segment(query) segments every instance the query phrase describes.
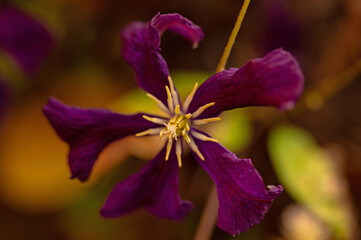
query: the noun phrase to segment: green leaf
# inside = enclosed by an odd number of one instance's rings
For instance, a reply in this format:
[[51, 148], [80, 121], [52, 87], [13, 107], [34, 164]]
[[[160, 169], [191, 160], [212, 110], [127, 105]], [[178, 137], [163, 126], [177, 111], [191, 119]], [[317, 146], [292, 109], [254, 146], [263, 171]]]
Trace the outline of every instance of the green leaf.
[[336, 169], [331, 157], [316, 143], [311, 134], [300, 128], [290, 125], [285, 125], [274, 129], [269, 136], [268, 147], [272, 162], [278, 177], [288, 193], [298, 202], [309, 208], [313, 213], [331, 227], [335, 239], [349, 239], [352, 233], [352, 214], [350, 205], [346, 197], [347, 189], [340, 174]]

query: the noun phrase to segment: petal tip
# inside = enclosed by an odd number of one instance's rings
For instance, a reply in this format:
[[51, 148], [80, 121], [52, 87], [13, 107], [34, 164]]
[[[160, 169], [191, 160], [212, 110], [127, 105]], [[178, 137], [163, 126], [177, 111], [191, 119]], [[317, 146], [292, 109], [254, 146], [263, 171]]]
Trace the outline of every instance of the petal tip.
[[268, 193], [270, 196], [274, 196], [274, 198], [278, 196], [284, 191], [284, 187], [281, 185], [276, 185], [278, 186], [272, 185], [267, 185]]

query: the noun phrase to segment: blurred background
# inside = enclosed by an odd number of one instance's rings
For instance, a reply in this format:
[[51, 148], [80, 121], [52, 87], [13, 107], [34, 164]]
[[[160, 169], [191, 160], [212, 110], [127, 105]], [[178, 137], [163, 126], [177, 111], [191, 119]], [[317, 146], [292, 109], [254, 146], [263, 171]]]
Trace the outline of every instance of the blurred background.
[[190, 43], [169, 33], [164, 34], [161, 45], [162, 51], [181, 96], [188, 94], [195, 81], [202, 82], [214, 72], [242, 4], [241, 0], [208, 1], [204, 0], [16, 0], [0, 2], [0, 239], [14, 240], [23, 239], [95, 240], [106, 239], [193, 239], [195, 235], [211, 239], [321, 240], [326, 239], [359, 239], [361, 199], [361, 107], [361, 0], [258, 0], [251, 3], [229, 60], [227, 67], [239, 67], [254, 57], [261, 57], [275, 48], [282, 47], [296, 56], [305, 75], [305, 91], [295, 108], [287, 113], [270, 108], [250, 108], [234, 110], [223, 114], [221, 122], [210, 124], [208, 132], [239, 157], [250, 157], [267, 185], [283, 184], [286, 191], [277, 199], [263, 221], [246, 233], [233, 237], [213, 225], [216, 209], [211, 192], [213, 182], [186, 151], [180, 171], [180, 193], [183, 199], [191, 200], [196, 208], [180, 223], [155, 218], [143, 209], [117, 219], [103, 219], [98, 212], [107, 195], [117, 182], [137, 171], [161, 149], [159, 137], [139, 139], [129, 137], [110, 144], [99, 157], [89, 181], [84, 184], [70, 178], [70, 172], [66, 163], [68, 148], [56, 135], [40, 110], [51, 95], [68, 104], [86, 107], [102, 107], [125, 113], [143, 111], [154, 112], [157, 108], [136, 85], [132, 70], [120, 57], [120, 30], [134, 20], [149, 21], [157, 12], [166, 13], [178, 12], [202, 27], [206, 37], [194, 51]]

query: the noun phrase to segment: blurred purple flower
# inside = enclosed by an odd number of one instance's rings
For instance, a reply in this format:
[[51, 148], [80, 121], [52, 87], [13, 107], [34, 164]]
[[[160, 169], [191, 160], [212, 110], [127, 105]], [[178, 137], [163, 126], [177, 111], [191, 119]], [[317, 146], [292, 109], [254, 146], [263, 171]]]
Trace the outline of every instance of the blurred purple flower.
[[155, 158], [149, 162], [137, 173], [130, 176], [116, 185], [101, 210], [101, 214], [106, 217], [116, 217], [143, 207], [156, 216], [174, 220], [181, 220], [193, 207], [189, 201], [182, 201], [178, 193], [178, 170], [181, 165], [182, 146], [183, 138], [188, 143], [196, 160], [208, 173], [216, 184], [219, 203], [217, 226], [233, 235], [243, 232], [261, 221], [273, 201], [283, 190], [283, 186], [270, 186], [266, 190], [261, 177], [249, 159], [240, 159], [219, 144], [217, 140], [198, 130], [194, 127], [221, 119], [217, 117], [222, 111], [247, 106], [273, 106], [283, 109], [293, 106], [303, 90], [303, 76], [295, 59], [288, 53], [280, 49], [273, 51], [263, 58], [259, 58], [252, 60], [239, 69], [232, 68], [213, 75], [198, 88], [197, 83], [182, 105], [177, 91], [169, 75], [167, 64], [159, 52], [160, 36], [165, 30], [169, 30], [191, 41], [195, 47], [204, 36], [200, 27], [178, 14], [157, 14], [149, 23], [133, 22], [122, 33], [123, 44], [122, 55], [126, 62], [134, 69], [138, 85], [148, 92], [147, 96], [154, 100], [164, 112], [165, 117], [158, 117], [140, 113], [133, 115], [123, 115], [100, 109], [84, 109], [68, 106], [52, 98], [43, 108], [45, 114], [60, 137], [70, 145], [69, 162], [73, 178], [85, 181], [88, 177], [93, 165], [99, 154], [106, 145], [113, 141], [129, 135], [136, 134], [136, 136], [159, 135], [166, 140], [165, 146]]
[[[45, 58], [53, 46], [53, 38], [49, 32], [41, 23], [14, 7], [7, 5], [2, 5], [0, 8], [0, 50], [4, 51], [12, 57], [13, 57], [25, 74], [30, 74], [34, 72]], [[7, 89], [4, 78], [0, 72], [0, 117], [5, 108], [7, 99]]]
[[284, 0], [277, 0], [273, 1], [263, 0], [265, 15], [265, 23], [261, 38], [262, 44], [263, 52], [268, 52], [273, 50], [277, 48], [282, 48], [289, 51], [293, 54], [298, 54], [300, 50], [301, 46], [303, 33], [301, 24], [299, 20], [288, 10], [286, 4], [290, 1]]
[[0, 8], [0, 48], [5, 51], [15, 59], [26, 74], [29, 74], [34, 72], [45, 58], [49, 52], [53, 45], [53, 39], [48, 30], [39, 22], [35, 19], [27, 15], [15, 7], [9, 6], [4, 6]]

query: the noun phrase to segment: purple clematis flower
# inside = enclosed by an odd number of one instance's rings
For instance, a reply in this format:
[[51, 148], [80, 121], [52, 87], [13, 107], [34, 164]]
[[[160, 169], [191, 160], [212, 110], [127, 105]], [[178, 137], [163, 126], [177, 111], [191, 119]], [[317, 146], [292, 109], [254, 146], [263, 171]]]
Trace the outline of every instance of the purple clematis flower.
[[130, 176], [116, 185], [101, 210], [103, 217], [116, 217], [143, 207], [156, 216], [179, 221], [194, 208], [190, 202], [181, 200], [178, 191], [178, 170], [181, 165], [182, 147], [183, 141], [189, 145], [196, 160], [209, 174], [216, 184], [219, 203], [217, 226], [233, 235], [243, 232], [261, 221], [275, 198], [283, 191], [283, 186], [270, 186], [266, 189], [261, 178], [250, 159], [240, 159], [219, 144], [217, 140], [198, 130], [197, 126], [220, 120], [218, 116], [222, 111], [248, 106], [273, 106], [283, 109], [293, 106], [303, 90], [303, 76], [296, 61], [289, 53], [279, 49], [272, 52], [263, 58], [253, 59], [240, 68], [232, 68], [213, 75], [197, 89], [197, 82], [187, 98], [182, 103], [170, 76], [167, 64], [159, 52], [160, 40], [161, 35], [165, 30], [169, 30], [191, 41], [195, 47], [204, 37], [201, 28], [179, 14], [158, 14], [149, 22], [132, 22], [122, 33], [123, 44], [122, 55], [126, 62], [134, 69], [138, 85], [147, 92], [147, 96], [154, 100], [163, 112], [165, 116], [154, 116], [147, 114], [123, 115], [100, 109], [83, 109], [66, 105], [52, 98], [48, 102], [43, 109], [45, 114], [60, 137], [70, 145], [69, 161], [72, 177], [84, 181], [88, 178], [93, 165], [102, 149], [111, 142], [126, 136], [135, 134], [136, 136], [159, 135], [166, 141], [165, 146], [155, 158], [147, 163], [139, 172]]
[[23, 71], [27, 74], [33, 73], [45, 58], [49, 52], [53, 45], [53, 38], [47, 29], [39, 22], [35, 19], [27, 15], [18, 9], [9, 5], [0, 7], [0, 48], [4, 50], [15, 59]]
[[[19, 65], [21, 70], [27, 75], [35, 72], [50, 51], [54, 43], [53, 37], [45, 27], [39, 22], [15, 7], [3, 3], [0, 7], [0, 52], [2, 50], [11, 56]], [[0, 72], [0, 117], [5, 108], [8, 97], [8, 93], [7, 95], [8, 88], [5, 83], [4, 77]]]

